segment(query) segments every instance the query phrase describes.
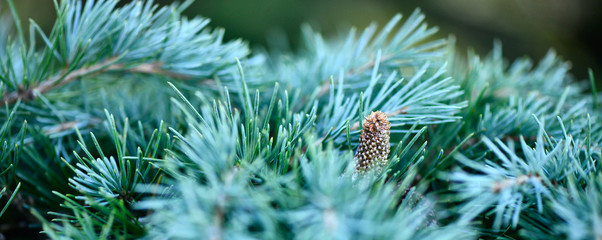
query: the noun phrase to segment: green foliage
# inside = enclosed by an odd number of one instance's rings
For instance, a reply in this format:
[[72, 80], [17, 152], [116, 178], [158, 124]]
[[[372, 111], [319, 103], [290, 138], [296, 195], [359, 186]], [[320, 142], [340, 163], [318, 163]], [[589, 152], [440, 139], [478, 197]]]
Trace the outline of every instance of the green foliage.
[[559, 231], [563, 233], [570, 239], [592, 239], [599, 238], [602, 234], [601, 230], [602, 224], [601, 214], [602, 192], [602, 175], [599, 174], [590, 176], [587, 181], [585, 189], [579, 186], [573, 181], [569, 181], [568, 186], [556, 201], [550, 204], [553, 211], [563, 221], [558, 221], [554, 227]]
[[[539, 213], [543, 212], [543, 202], [547, 199], [552, 199], [557, 186], [566, 183], [567, 176], [582, 180], [586, 179], [588, 174], [597, 169], [593, 168], [596, 164], [594, 158], [600, 159], [599, 152], [592, 156], [583, 153], [580, 149], [583, 143], [576, 142], [566, 134], [564, 139], [556, 140], [551, 139], [546, 135], [544, 140], [543, 125], [537, 137], [534, 148], [528, 145], [522, 136], [519, 142], [522, 153], [516, 153], [512, 139], [506, 145], [499, 139], [495, 139], [495, 143], [487, 137], [483, 137], [482, 141], [489, 149], [498, 161], [492, 161], [485, 158], [478, 161], [485, 161], [484, 165], [460, 155], [456, 158], [471, 171], [456, 171], [449, 176], [450, 181], [459, 182], [451, 187], [457, 196], [463, 203], [458, 210], [464, 213], [461, 220], [468, 221], [484, 211], [490, 206], [495, 205], [495, 217], [493, 226], [496, 231], [502, 226], [509, 226], [516, 227], [519, 223], [521, 212], [527, 206], [533, 206]], [[584, 148], [591, 148], [587, 144]]]
[[[159, 7], [151, 1], [73, 0], [55, 1], [57, 19], [50, 33], [44, 33], [33, 20], [25, 32], [11, 1], [7, 0], [11, 13], [0, 17], [0, 120], [0, 176], [2, 208], [0, 220], [14, 232], [39, 231], [49, 239], [346, 239], [589, 239], [602, 238], [602, 179], [600, 169], [602, 128], [592, 72], [589, 83], [573, 79], [569, 65], [551, 51], [537, 65], [525, 57], [510, 63], [502, 57], [501, 44], [496, 43], [491, 54], [482, 58], [470, 51], [465, 60], [457, 54], [452, 41], [432, 38], [438, 29], [428, 27], [418, 9], [405, 19], [398, 14], [380, 30], [375, 26], [328, 38], [304, 25], [301, 49], [294, 52], [284, 49], [251, 52], [243, 40], [223, 41], [223, 29], [209, 29], [209, 19], [183, 17], [182, 12], [191, 2]], [[365, 117], [373, 111], [384, 111], [391, 124], [391, 150], [387, 167], [381, 172], [355, 173], [354, 153]], [[21, 229], [11, 222], [25, 222], [29, 228]]]
[[6, 187], [13, 187], [15, 179], [16, 167], [19, 164], [20, 156], [22, 150], [24, 134], [26, 130], [26, 125], [25, 123], [16, 136], [11, 136], [12, 131], [11, 130], [14, 119], [19, 103], [18, 102], [10, 113], [9, 113], [0, 129], [0, 144], [2, 144], [0, 155], [0, 184], [2, 184], [2, 188], [0, 191], [0, 197], [7, 195], [9, 195], [9, 199], [4, 203], [5, 205], [0, 212], [0, 217], [4, 214], [12, 200], [14, 199], [21, 186], [19, 181], [13, 191], [9, 191]]

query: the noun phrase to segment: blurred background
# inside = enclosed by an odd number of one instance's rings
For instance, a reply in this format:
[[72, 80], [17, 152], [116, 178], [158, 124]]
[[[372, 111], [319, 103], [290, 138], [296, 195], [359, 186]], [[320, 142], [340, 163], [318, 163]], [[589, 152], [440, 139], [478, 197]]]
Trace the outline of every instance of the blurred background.
[[[246, 39], [254, 47], [265, 46], [268, 34], [278, 32], [286, 33], [294, 50], [298, 44], [301, 23], [308, 23], [328, 36], [348, 26], [356, 26], [361, 29], [373, 21], [382, 26], [396, 13], [401, 13], [407, 16], [417, 7], [421, 8], [426, 15], [428, 25], [440, 27], [438, 37], [446, 37], [452, 34], [456, 36], [458, 48], [464, 54], [469, 47], [481, 55], [487, 54], [491, 49], [495, 39], [502, 40], [505, 57], [509, 59], [526, 56], [536, 60], [541, 59], [550, 48], [555, 49], [560, 56], [573, 63], [573, 73], [580, 79], [587, 78], [587, 68], [592, 68], [600, 83], [602, 79], [602, 31], [602, 0], [409, 0], [401, 1], [369, 0], [198, 0], [185, 12], [189, 17], [200, 15], [212, 19], [211, 27], [222, 27], [226, 29], [226, 39], [239, 38]], [[54, 22], [54, 9], [52, 0], [14, 0], [23, 20], [31, 18], [48, 31]], [[170, 4], [174, 0], [155, 0], [161, 4]], [[7, 7], [1, 7], [6, 13]]]

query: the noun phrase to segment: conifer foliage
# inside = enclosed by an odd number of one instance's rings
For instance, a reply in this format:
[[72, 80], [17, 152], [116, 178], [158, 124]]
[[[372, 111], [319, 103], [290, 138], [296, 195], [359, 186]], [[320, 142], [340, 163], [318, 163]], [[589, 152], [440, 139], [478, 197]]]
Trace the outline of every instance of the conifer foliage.
[[588, 82], [575, 80], [567, 64], [552, 51], [538, 63], [526, 58], [510, 62], [504, 59], [499, 42], [488, 56], [456, 54], [453, 39], [435, 39], [436, 28], [429, 27], [418, 9], [405, 18], [397, 14], [382, 29], [373, 24], [361, 31], [353, 28], [345, 35], [325, 37], [304, 25], [301, 50], [292, 52], [282, 49], [252, 52], [243, 40], [223, 41], [224, 29], [209, 27], [209, 19], [181, 15], [191, 1], [161, 7], [152, 1], [68, 0], [55, 1], [56, 21], [50, 33], [42, 31], [35, 22], [21, 23], [11, 0], [0, 23], [0, 190], [0, 230], [5, 237], [23, 237], [61, 239], [524, 239], [602, 239], [602, 180], [601, 163], [602, 125], [597, 123], [600, 112], [593, 72]]

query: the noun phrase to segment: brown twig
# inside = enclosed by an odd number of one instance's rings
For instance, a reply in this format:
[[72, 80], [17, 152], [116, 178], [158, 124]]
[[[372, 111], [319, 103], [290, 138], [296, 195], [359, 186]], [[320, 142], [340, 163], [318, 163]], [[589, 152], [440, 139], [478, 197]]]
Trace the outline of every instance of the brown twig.
[[162, 75], [177, 79], [183, 79], [189, 77], [183, 74], [179, 74], [165, 70], [161, 68], [162, 63], [158, 62], [154, 62], [152, 63], [143, 63], [129, 68], [122, 64], [115, 64], [110, 66], [107, 70], [111, 71], [115, 70], [116, 71], [124, 71], [132, 73], [142, 73], [156, 75]]
[[2, 98], [0, 106], [12, 104], [18, 101], [19, 99], [24, 100], [32, 100], [37, 98], [37, 94], [41, 94], [46, 92], [58, 86], [61, 86], [70, 82], [78, 78], [89, 74], [94, 73], [101, 71], [109, 66], [115, 62], [118, 58], [111, 58], [104, 62], [87, 67], [75, 70], [66, 75], [61, 75], [50, 78], [42, 81], [38, 84], [31, 86], [26, 89], [20, 89], [15, 92], [6, 92]]
[[498, 193], [507, 188], [510, 187], [517, 185], [521, 185], [527, 182], [532, 179], [541, 182], [543, 182], [540, 176], [536, 174], [535, 175], [529, 174], [527, 175], [522, 175], [515, 178], [508, 179], [502, 180], [504, 181], [495, 182], [492, 187], [492, 191], [496, 193]]
[[78, 69], [72, 71], [67, 74], [62, 74], [44, 80], [37, 84], [35, 84], [26, 89], [20, 88], [19, 90], [11, 92], [5, 92], [0, 102], [0, 106], [13, 104], [19, 100], [28, 101], [36, 99], [39, 95], [47, 92], [57, 87], [62, 86], [82, 77], [93, 74], [98, 74], [110, 71], [123, 71], [135, 73], [141, 73], [163, 75], [175, 78], [185, 78], [186, 76], [168, 71], [160, 68], [162, 64], [158, 62], [148, 63], [144, 63], [130, 67], [116, 63], [118, 59], [117, 57], [113, 57], [102, 62], [91, 66]]
[[[64, 132], [62, 131], [70, 130], [79, 125], [83, 122], [79, 121], [70, 121], [68, 122], [64, 122], [49, 128], [44, 129], [44, 133], [45, 135], [49, 135]], [[87, 127], [91, 127], [96, 125], [97, 124], [102, 122], [102, 119], [97, 118], [93, 118], [87, 121], [89, 122], [84, 126]]]

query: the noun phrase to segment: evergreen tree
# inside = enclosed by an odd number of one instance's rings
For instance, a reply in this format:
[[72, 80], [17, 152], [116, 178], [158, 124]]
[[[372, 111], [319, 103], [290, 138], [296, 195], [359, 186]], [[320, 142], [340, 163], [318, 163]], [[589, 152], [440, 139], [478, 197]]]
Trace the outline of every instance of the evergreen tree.
[[41, 231], [35, 238], [66, 239], [454, 239], [602, 239], [602, 175], [600, 163], [602, 136], [594, 77], [590, 71], [590, 81], [576, 81], [570, 73], [570, 65], [551, 51], [538, 64], [527, 58], [509, 62], [503, 58], [499, 42], [486, 58], [470, 52], [463, 59], [454, 48], [454, 39], [434, 39], [437, 29], [427, 26], [419, 9], [406, 17], [397, 14], [380, 30], [374, 24], [361, 31], [352, 28], [346, 35], [327, 38], [304, 25], [301, 49], [293, 52], [283, 49], [251, 50], [243, 40], [223, 41], [224, 29], [210, 29], [208, 18], [187, 18], [181, 14], [191, 1], [162, 7], [149, 0], [118, 4], [118, 0], [55, 0], [57, 19], [50, 33], [46, 33], [34, 22], [23, 25], [11, 0], [6, 1], [11, 14], [0, 20], [0, 100], [2, 125], [0, 132], [1, 229], [5, 235]]

